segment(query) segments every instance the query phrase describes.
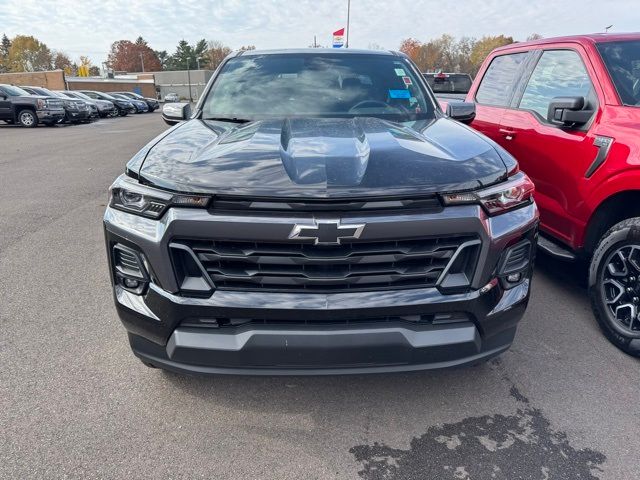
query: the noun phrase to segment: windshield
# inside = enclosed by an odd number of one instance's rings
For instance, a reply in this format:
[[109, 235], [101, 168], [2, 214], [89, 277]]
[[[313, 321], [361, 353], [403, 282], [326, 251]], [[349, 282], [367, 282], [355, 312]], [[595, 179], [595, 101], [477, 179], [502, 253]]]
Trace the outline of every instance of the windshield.
[[107, 94], [103, 92], [95, 92], [98, 98], [110, 100], [118, 100], [115, 97], [109, 94]]
[[37, 95], [48, 96], [55, 96], [53, 93], [44, 88], [40, 87], [30, 87]]
[[18, 87], [9, 85], [2, 85], [2, 89], [10, 96], [27, 96], [31, 95], [30, 93]]
[[435, 93], [455, 93], [466, 94], [470, 90], [472, 83], [470, 75], [466, 74], [448, 74], [442, 73], [440, 74], [429, 73], [424, 74], [425, 78], [434, 92]]
[[630, 41], [626, 41], [606, 42], [598, 43], [597, 47], [610, 75], [623, 104], [631, 106], [640, 106], [640, 40], [634, 40]]
[[313, 53], [252, 55], [236, 57], [226, 62], [203, 103], [203, 118], [223, 118], [247, 120], [287, 116], [304, 117], [340, 117], [373, 116], [398, 121], [409, 121], [434, 117], [434, 107], [415, 77], [408, 63], [403, 58], [390, 55]]
[[87, 100], [93, 100], [92, 98], [85, 94], [80, 92], [71, 92], [65, 91], [65, 94], [72, 97], [77, 98], [81, 98]]

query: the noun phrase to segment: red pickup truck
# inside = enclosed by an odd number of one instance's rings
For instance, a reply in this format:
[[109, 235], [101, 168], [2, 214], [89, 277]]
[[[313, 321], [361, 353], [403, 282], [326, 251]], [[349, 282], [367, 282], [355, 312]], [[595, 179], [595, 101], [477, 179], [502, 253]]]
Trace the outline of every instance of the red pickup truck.
[[589, 261], [589, 293], [595, 315], [603, 331], [612, 342], [629, 354], [640, 356], [640, 34], [597, 34], [548, 39], [510, 45], [494, 50], [484, 62], [465, 100], [476, 104], [476, 117], [471, 125], [507, 149], [518, 161], [520, 168], [536, 183], [535, 199], [540, 210], [541, 224], [540, 248], [557, 257], [569, 260], [580, 258]]

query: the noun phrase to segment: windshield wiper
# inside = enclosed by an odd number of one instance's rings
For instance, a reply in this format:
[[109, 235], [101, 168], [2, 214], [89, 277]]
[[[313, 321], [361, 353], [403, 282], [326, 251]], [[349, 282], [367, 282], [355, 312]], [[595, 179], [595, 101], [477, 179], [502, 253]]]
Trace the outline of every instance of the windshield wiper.
[[235, 123], [247, 123], [251, 121], [252, 120], [235, 117], [208, 117], [204, 119], [206, 120], [223, 121]]

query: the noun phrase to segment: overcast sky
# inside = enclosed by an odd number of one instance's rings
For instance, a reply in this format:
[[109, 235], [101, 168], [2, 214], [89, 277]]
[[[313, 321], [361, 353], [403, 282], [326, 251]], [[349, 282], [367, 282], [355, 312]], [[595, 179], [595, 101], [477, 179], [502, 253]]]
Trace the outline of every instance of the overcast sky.
[[[17, 34], [33, 35], [53, 49], [65, 51], [74, 59], [83, 54], [88, 55], [97, 65], [105, 60], [112, 42], [121, 39], [134, 39], [141, 34], [154, 49], [173, 52], [178, 41], [183, 38], [192, 43], [201, 38], [220, 41], [234, 48], [251, 44], [259, 48], [305, 47], [311, 44], [315, 33], [320, 44], [331, 45], [331, 32], [346, 24], [346, 0], [57, 0], [0, 0], [0, 32], [12, 37]], [[410, 36], [424, 41], [448, 33], [457, 37], [505, 34], [520, 40], [535, 32], [547, 37], [570, 34], [599, 32], [612, 23], [612, 32], [640, 30], [640, 0], [421, 0], [399, 0], [393, 1], [351, 0], [350, 47], [365, 48], [374, 43], [388, 49], [397, 49], [401, 40]]]

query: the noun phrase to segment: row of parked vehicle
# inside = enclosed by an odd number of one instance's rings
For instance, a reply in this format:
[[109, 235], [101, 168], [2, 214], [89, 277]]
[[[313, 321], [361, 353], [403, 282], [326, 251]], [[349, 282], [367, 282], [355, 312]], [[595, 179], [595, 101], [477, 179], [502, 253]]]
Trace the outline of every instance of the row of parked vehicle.
[[134, 92], [115, 92], [107, 93], [89, 90], [70, 91], [66, 90], [53, 91], [43, 87], [29, 86], [19, 86], [0, 84], [0, 119], [9, 124], [17, 124], [24, 127], [33, 128], [41, 124], [48, 126], [54, 126], [60, 123], [86, 123], [98, 118], [124, 116], [131, 114], [152, 112], [159, 108], [159, 103], [156, 99], [144, 97]]

